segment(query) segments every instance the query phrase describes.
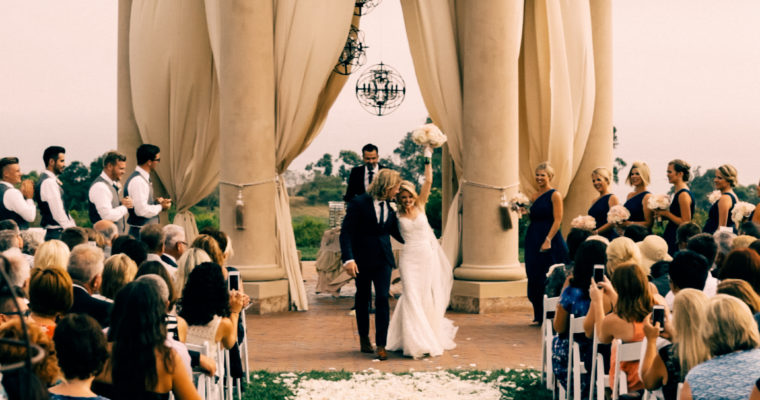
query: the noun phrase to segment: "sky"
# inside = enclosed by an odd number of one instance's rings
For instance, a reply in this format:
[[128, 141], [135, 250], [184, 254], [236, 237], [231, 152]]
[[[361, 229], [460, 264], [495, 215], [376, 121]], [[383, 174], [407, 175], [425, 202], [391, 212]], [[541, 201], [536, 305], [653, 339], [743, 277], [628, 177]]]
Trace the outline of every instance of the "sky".
[[[729, 3], [717, 0], [618, 0], [613, 2], [614, 122], [618, 130], [620, 143], [614, 154], [629, 162], [641, 158], [652, 168], [652, 191], [665, 192], [668, 188], [664, 173], [669, 160], [679, 157], [704, 170], [728, 162], [738, 167], [740, 184], [756, 183], [760, 175], [760, 163], [756, 161], [757, 139], [760, 135], [760, 30], [760, 3], [755, 0], [733, 0]], [[116, 145], [116, 80], [117, 2], [97, 0], [36, 0], [0, 2], [0, 137], [4, 138], [0, 156], [20, 156], [23, 171], [43, 168], [41, 154], [46, 145], [57, 144], [67, 147], [67, 159], [88, 162]], [[327, 152], [336, 156], [343, 148], [358, 151], [368, 141], [379, 146], [381, 156], [389, 154], [407, 132], [422, 124], [427, 115], [416, 81], [398, 0], [385, 0], [361, 21], [361, 30], [366, 33], [367, 63], [352, 75], [329, 114], [322, 132], [305, 152], [294, 161], [290, 168], [301, 169]], [[407, 91], [402, 107], [387, 116], [376, 117], [361, 108], [353, 92], [358, 74], [381, 61], [396, 68], [404, 78]], [[624, 195], [630, 188], [618, 187], [614, 192]]]

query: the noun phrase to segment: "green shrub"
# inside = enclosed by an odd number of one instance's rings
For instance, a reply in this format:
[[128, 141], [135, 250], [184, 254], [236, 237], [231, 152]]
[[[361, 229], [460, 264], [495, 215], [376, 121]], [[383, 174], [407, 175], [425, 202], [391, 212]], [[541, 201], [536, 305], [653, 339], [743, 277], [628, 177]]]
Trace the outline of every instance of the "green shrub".
[[328, 229], [328, 223], [326, 219], [318, 218], [310, 216], [301, 216], [293, 219], [293, 227], [296, 244], [298, 248], [307, 247], [319, 247], [323, 233]]

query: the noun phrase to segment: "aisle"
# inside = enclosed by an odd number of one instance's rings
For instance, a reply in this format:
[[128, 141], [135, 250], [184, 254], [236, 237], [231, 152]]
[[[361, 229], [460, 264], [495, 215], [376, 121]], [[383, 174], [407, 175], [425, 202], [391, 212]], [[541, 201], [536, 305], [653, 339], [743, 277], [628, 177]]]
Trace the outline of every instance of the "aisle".
[[[341, 297], [335, 298], [329, 295], [315, 294], [316, 274], [313, 262], [304, 262], [304, 275], [311, 309], [306, 312], [287, 312], [264, 315], [247, 315], [247, 324], [251, 369], [277, 371], [339, 370], [362, 371], [371, 368], [383, 371], [395, 371], [451, 369], [485, 369], [540, 367], [540, 351], [539, 328], [528, 326], [532, 315], [530, 304], [526, 298], [515, 299], [513, 311], [503, 313], [478, 315], [451, 312], [446, 315], [460, 327], [457, 337], [457, 348], [441, 356], [417, 361], [403, 357], [398, 353], [389, 353], [389, 360], [381, 362], [372, 359], [372, 355], [359, 353], [355, 318], [348, 313], [353, 303], [353, 284], [345, 287]], [[392, 299], [391, 308], [396, 305]]]

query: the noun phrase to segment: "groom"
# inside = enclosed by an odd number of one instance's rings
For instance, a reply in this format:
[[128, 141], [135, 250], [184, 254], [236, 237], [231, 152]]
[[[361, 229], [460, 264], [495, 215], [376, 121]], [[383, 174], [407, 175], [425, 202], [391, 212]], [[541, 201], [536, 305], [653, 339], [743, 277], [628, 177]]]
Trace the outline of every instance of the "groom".
[[389, 234], [403, 243], [399, 230], [397, 217], [388, 201], [398, 193], [401, 180], [399, 172], [388, 169], [381, 169], [369, 187], [367, 193], [359, 195], [349, 202], [340, 233], [340, 244], [344, 269], [351, 276], [356, 278], [355, 308], [361, 352], [370, 353], [374, 351], [369, 338], [369, 306], [371, 295], [371, 284], [375, 289], [375, 318], [377, 357], [381, 360], [387, 360], [387, 353], [385, 349], [389, 319], [389, 309], [388, 294], [390, 286], [391, 271], [395, 266], [395, 261], [391, 246]]

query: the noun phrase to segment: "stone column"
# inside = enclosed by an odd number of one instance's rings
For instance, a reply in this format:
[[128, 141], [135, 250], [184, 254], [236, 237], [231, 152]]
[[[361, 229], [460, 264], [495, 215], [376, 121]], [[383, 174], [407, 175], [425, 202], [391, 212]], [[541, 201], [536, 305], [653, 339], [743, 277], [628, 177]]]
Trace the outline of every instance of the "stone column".
[[570, 186], [565, 202], [565, 209], [562, 226], [565, 235], [569, 230], [571, 219], [578, 215], [585, 215], [592, 200], [598, 195], [591, 183], [591, 173], [596, 167], [605, 166], [612, 169], [613, 116], [612, 47], [612, 0], [593, 0], [590, 2], [596, 88], [593, 120], [587, 145], [578, 171]]
[[237, 187], [222, 183], [220, 190], [220, 228], [230, 235], [236, 253], [230, 262], [241, 271], [245, 290], [254, 300], [254, 312], [261, 313], [288, 310], [288, 288], [285, 270], [276, 263], [275, 212], [275, 113], [273, 13], [273, 2], [265, 0], [226, 0], [220, 4], [220, 52], [217, 65], [220, 83], [220, 181], [238, 184], [263, 183], [245, 187], [242, 191], [244, 203], [244, 231], [235, 228], [235, 206], [239, 191]]
[[[501, 225], [499, 205], [502, 191], [480, 186], [505, 187], [518, 183], [519, 152], [518, 143], [519, 115], [518, 91], [519, 85], [518, 62], [522, 38], [523, 2], [495, 0], [479, 0], [458, 6], [457, 12], [463, 34], [462, 46], [463, 102], [463, 177], [467, 182], [463, 189], [463, 264], [453, 272], [457, 279], [452, 294], [452, 307], [458, 310], [478, 313], [505, 310], [510, 304], [508, 297], [525, 296], [524, 270], [518, 260], [518, 238], [517, 221], [513, 214], [512, 229], [504, 230]], [[518, 190], [513, 185], [505, 194], [509, 196]]]
[[[117, 64], [117, 150], [127, 156], [127, 171], [131, 171], [135, 168], [136, 162], [135, 153], [142, 142], [136, 122], [132, 104], [129, 58], [129, 37], [131, 14], [132, 0], [118, 0], [118, 39]], [[126, 180], [128, 173], [122, 178]]]

